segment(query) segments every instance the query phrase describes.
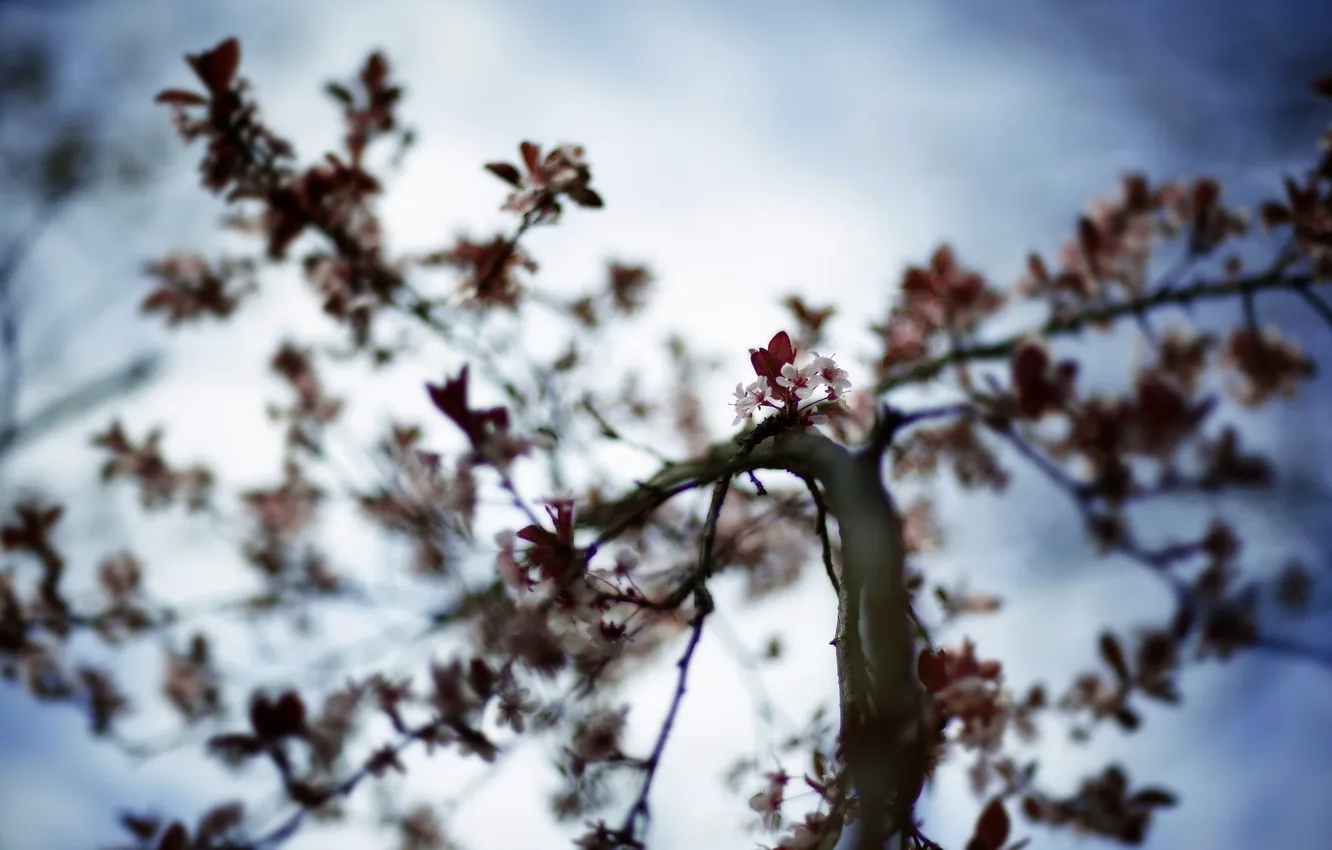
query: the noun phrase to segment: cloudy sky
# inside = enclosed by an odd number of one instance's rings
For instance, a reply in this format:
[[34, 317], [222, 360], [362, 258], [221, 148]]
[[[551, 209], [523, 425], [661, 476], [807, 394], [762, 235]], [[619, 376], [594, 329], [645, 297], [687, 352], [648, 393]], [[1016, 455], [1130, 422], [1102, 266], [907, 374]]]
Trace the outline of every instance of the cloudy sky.
[[[134, 317], [143, 261], [173, 248], [215, 249], [218, 204], [194, 186], [194, 155], [160, 136], [166, 118], [149, 103], [158, 88], [192, 82], [180, 57], [237, 34], [266, 114], [309, 158], [337, 138], [336, 115], [318, 91], [327, 78], [350, 75], [371, 48], [384, 48], [410, 89], [403, 113], [422, 139], [383, 204], [390, 235], [400, 249], [434, 248], [463, 228], [479, 235], [500, 224], [501, 189], [479, 164], [512, 155], [519, 139], [585, 144], [607, 210], [580, 215], [530, 240], [550, 286], [585, 285], [611, 256], [649, 263], [660, 281], [651, 338], [675, 328], [723, 364], [708, 388], [718, 429], [730, 423], [727, 387], [744, 377], [746, 353], [785, 321], [777, 300], [791, 291], [843, 309], [830, 339], [849, 364], [872, 348], [863, 320], [882, 311], [905, 263], [921, 261], [944, 238], [970, 263], [1007, 285], [1030, 249], [1053, 249], [1089, 196], [1106, 193], [1130, 167], [1159, 178], [1206, 171], [1252, 201], [1310, 158], [1315, 135], [1331, 116], [1307, 95], [1307, 78], [1332, 70], [1332, 20], [1313, 0], [1212, 4], [1191, 0], [1069, 4], [1046, 0], [920, 3], [731, 3], [225, 1], [185, 6], [169, 0], [0, 4], [0, 23], [58, 46], [62, 105], [93, 112], [108, 140], [140, 140], [153, 165], [152, 182], [139, 192], [107, 190], [79, 200], [45, 233], [24, 270], [26, 374], [22, 410], [111, 365], [152, 350], [167, 356], [164, 376], [148, 390], [28, 447], [0, 472], [0, 501], [36, 482], [74, 503], [62, 543], [88, 560], [129, 540], [153, 567], [166, 596], [208, 599], [239, 587], [226, 526], [144, 519], [92, 487], [95, 459], [81, 436], [118, 414], [136, 431], [165, 423], [170, 456], [215, 462], [232, 488], [267, 479], [280, 451], [260, 401], [279, 397], [264, 368], [276, 337], [319, 332], [305, 291], [284, 271], [237, 327], [167, 338]], [[1149, 847], [1316, 847], [1332, 821], [1322, 796], [1332, 772], [1332, 670], [1266, 657], [1190, 671], [1183, 710], [1146, 713], [1145, 730], [1130, 738], [1105, 730], [1090, 747], [1044, 746], [1042, 777], [1059, 788], [1112, 757], [1122, 759], [1135, 779], [1179, 788], [1184, 804], [1157, 822]], [[755, 740], [835, 696], [832, 593], [812, 580], [754, 610], [723, 599], [724, 629], [705, 638], [655, 799], [654, 848], [751, 847], [742, 796], [721, 793], [721, 770]], [[1069, 506], [1029, 474], [1001, 500], [942, 496], [949, 549], [929, 566], [1007, 596], [1004, 614], [966, 625], [987, 653], [1007, 660], [1013, 681], [1059, 682], [1088, 662], [1098, 630], [1160, 617], [1169, 604], [1163, 589], [1129, 564], [1089, 556]], [[189, 813], [235, 785], [199, 759], [197, 746], [144, 764], [88, 744], [79, 716], [33, 708], [24, 693], [0, 689], [0, 848], [70, 850], [104, 842], [119, 804]], [[562, 846], [544, 807], [546, 750], [524, 749], [459, 809], [451, 825], [468, 847]], [[1229, 506], [1254, 554], [1327, 562], [1326, 507], [1294, 497]], [[1244, 421], [1258, 439], [1315, 491], [1326, 481], [1328, 384], [1320, 380], [1296, 406]], [[439, 362], [422, 362], [369, 384], [345, 375], [338, 389], [353, 396], [345, 446], [393, 416], [426, 417], [420, 382], [439, 377]], [[959, 774], [944, 777], [925, 806], [931, 836], [959, 848], [978, 809]], [[750, 648], [795, 621], [786, 662], [763, 671], [763, 690], [780, 706], [773, 730], [755, 721], [755, 690], [732, 644]], [[634, 684], [643, 742], [670, 695], [669, 666]], [[404, 794], [430, 802], [450, 798], [472, 780], [420, 765]], [[1269, 315], [1300, 331], [1312, 349], [1327, 351], [1326, 330], [1277, 302]], [[303, 836], [292, 848], [364, 846], [355, 830]], [[1193, 505], [1154, 519], [1158, 529], [1193, 528], [1212, 507]], [[160, 660], [151, 647], [133, 659], [130, 681], [151, 690]], [[1085, 845], [1066, 835], [1031, 830], [1033, 850]], [[365, 484], [371, 468], [351, 451], [339, 458], [349, 478]], [[282, 667], [258, 653], [237, 663], [258, 678]], [[338, 540], [341, 554], [377, 555], [372, 541]], [[1123, 356], [1090, 366], [1091, 376], [1120, 377]]]

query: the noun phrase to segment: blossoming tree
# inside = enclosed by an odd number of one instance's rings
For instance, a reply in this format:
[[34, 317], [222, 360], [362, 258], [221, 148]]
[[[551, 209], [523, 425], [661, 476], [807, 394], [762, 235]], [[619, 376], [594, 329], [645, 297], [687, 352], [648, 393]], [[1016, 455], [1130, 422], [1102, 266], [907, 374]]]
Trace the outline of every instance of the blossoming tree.
[[[1153, 540], [1135, 527], [1131, 508], [1184, 494], [1268, 486], [1273, 468], [1221, 420], [1232, 403], [1252, 408], [1294, 394], [1315, 366], [1294, 342], [1259, 321], [1257, 301], [1273, 292], [1294, 293], [1332, 327], [1332, 310], [1319, 291], [1332, 280], [1332, 133], [1315, 165], [1258, 210], [1262, 263], [1242, 263], [1236, 248], [1252, 227], [1210, 178], [1156, 185], [1130, 174], [1114, 200], [1095, 204], [1054, 261], [1031, 254], [1025, 278], [1006, 292], [964, 266], [947, 245], [907, 272], [886, 317], [871, 328], [880, 359], [861, 376], [834, 359], [823, 327], [834, 310], [791, 297], [789, 328], [747, 343], [753, 375], [735, 376], [733, 434], [711, 433], [703, 411], [726, 404], [679, 382], [657, 399], [607, 387], [579, 342], [644, 309], [652, 279], [644, 267], [612, 262], [603, 285], [571, 299], [541, 288], [523, 241], [530, 229], [557, 224], [567, 207], [602, 208], [583, 149], [520, 144], [520, 162], [485, 166], [508, 187], [513, 232], [420, 255], [393, 255], [374, 206], [383, 189], [366, 151], [408, 139], [395, 112], [403, 95], [383, 55], [371, 54], [352, 84], [326, 88], [346, 122], [340, 148], [308, 167], [260, 116], [234, 38], [187, 59], [202, 88], [159, 93], [183, 139], [203, 145], [202, 183], [237, 209], [229, 224], [263, 243], [263, 259], [174, 254], [152, 265], [143, 313], [172, 325], [222, 321], [243, 309], [264, 265], [300, 251], [302, 273], [349, 346], [330, 355], [288, 340], [275, 342], [272, 369], [292, 390], [292, 403], [269, 410], [283, 426], [284, 464], [271, 485], [239, 494], [247, 530], [238, 554], [262, 588], [236, 609], [241, 617], [278, 618], [358, 594], [358, 576], [309, 531], [330, 498], [323, 442], [345, 409], [321, 376], [349, 358], [382, 367], [404, 356], [395, 333], [441, 340], [458, 364], [422, 392], [465, 441], [456, 451], [430, 445], [421, 425], [397, 422], [378, 446], [389, 471], [381, 487], [350, 493], [366, 523], [409, 542], [414, 579], [445, 591], [449, 604], [420, 611], [424, 633], [450, 653], [403, 677], [380, 670], [268, 691], [222, 677], [216, 643], [183, 612], [149, 594], [152, 573], [129, 548], [101, 562], [93, 595], [73, 586], [59, 543], [62, 505], [33, 496], [7, 506], [2, 545], [19, 570], [0, 573], [0, 660], [36, 699], [85, 706], [94, 735], [114, 739], [130, 703], [111, 669], [81, 661], [72, 637], [89, 631], [112, 647], [160, 634], [168, 646], [162, 693], [184, 728], [204, 729], [208, 754], [230, 765], [268, 764], [282, 811], [274, 822], [223, 800], [196, 821], [127, 812], [123, 839], [136, 849], [274, 848], [342, 812], [344, 802], [403, 768], [409, 747], [492, 762], [531, 736], [555, 743], [563, 785], [552, 804], [579, 848], [644, 848], [658, 772], [714, 602], [715, 583], [739, 574], [754, 596], [791, 585], [810, 568], [826, 574], [839, 608], [829, 658], [840, 682], [831, 723], [815, 721], [788, 742], [773, 770], [750, 765], [736, 774], [770, 846], [790, 850], [937, 846], [915, 803], [939, 769], [968, 765], [978, 797], [968, 850], [1017, 849], [1039, 828], [1071, 829], [1127, 844], [1142, 842], [1156, 812], [1177, 802], [1172, 790], [1131, 781], [1124, 765], [1094, 766], [1079, 788], [1047, 788], [1014, 748], [1056, 713], [1074, 718], [1083, 737], [1102, 723], [1138, 728], [1142, 702], [1177, 702], [1181, 672], [1193, 659], [1247, 652], [1318, 653], [1273, 636], [1271, 617], [1296, 616], [1311, 597], [1310, 572], [1293, 561], [1272, 581], [1240, 571], [1238, 535], [1219, 519], [1179, 540]], [[1003, 490], [1013, 465], [1030, 465], [1070, 499], [1097, 550], [1139, 560], [1173, 591], [1173, 615], [1130, 634], [1102, 633], [1087, 671], [1063, 688], [1011, 681], [982, 645], [936, 643], [939, 623], [998, 609], [998, 599], [940, 586], [919, 564], [937, 532], [928, 500], [900, 501], [904, 486], [950, 474], [962, 487]], [[107, 486], [137, 486], [144, 509], [219, 510], [219, 478], [209, 467], [168, 461], [158, 431], [141, 438], [115, 421], [94, 437]], [[1123, 392], [1094, 394], [1079, 388], [1076, 335], [1133, 321], [1152, 355]], [[625, 747], [625, 679], [657, 658], [674, 658], [676, 689], [649, 751]], [[570, 346], [550, 362], [506, 356], [488, 333], [535, 309], [569, 334]], [[565, 471], [611, 444], [655, 456], [660, 471], [640, 481]], [[410, 806], [391, 816], [403, 848], [453, 847], [438, 811]], [[1219, 331], [1156, 324], [1166, 311], [1212, 302], [1239, 304], [1237, 323]], [[1039, 307], [1046, 317], [1012, 336], [992, 332], [992, 319], [1014, 302]], [[674, 429], [690, 453], [668, 458], [629, 434], [649, 428]], [[487, 492], [525, 519], [517, 531], [495, 528]], [[905, 408], [900, 391], [928, 385], [947, 403]], [[696, 369], [692, 353], [678, 340], [669, 351], [678, 373]], [[1173, 244], [1183, 258], [1157, 277], [1157, 258]], [[681, 504], [696, 489], [710, 494], [700, 511]], [[503, 406], [477, 406], [477, 391], [504, 396]], [[545, 463], [544, 495], [524, 482]], [[1332, 78], [1314, 87], [1332, 97]]]

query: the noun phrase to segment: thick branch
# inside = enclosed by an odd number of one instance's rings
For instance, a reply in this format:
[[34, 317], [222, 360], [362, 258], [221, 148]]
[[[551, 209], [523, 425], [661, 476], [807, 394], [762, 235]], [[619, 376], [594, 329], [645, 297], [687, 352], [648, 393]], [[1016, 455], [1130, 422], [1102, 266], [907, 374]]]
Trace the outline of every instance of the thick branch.
[[860, 847], [878, 849], [885, 809], [891, 800], [897, 805], [893, 821], [898, 829], [909, 822], [915, 759], [903, 748], [913, 740], [918, 703], [910, 670], [911, 646], [904, 576], [904, 553], [900, 520], [882, 483], [880, 465], [885, 440], [877, 439], [867, 448], [853, 451], [813, 431], [789, 430], [752, 444], [753, 433], [738, 438], [728, 458], [721, 447], [698, 460], [670, 467], [638, 492], [643, 495], [631, 504], [618, 506], [618, 516], [642, 516], [662, 497], [686, 485], [762, 469], [780, 469], [817, 482], [825, 491], [828, 510], [838, 520], [843, 562], [836, 643], [844, 750], [862, 810]]

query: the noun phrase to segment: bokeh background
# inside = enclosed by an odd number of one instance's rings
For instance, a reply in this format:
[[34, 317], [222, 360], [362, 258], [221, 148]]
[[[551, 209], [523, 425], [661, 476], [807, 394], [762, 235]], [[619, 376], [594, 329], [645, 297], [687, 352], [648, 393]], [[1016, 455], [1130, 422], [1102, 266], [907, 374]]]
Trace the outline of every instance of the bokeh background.
[[[327, 79], [350, 76], [371, 48], [383, 48], [409, 90], [403, 113], [421, 139], [392, 181], [383, 209], [390, 239], [401, 249], [439, 247], [460, 229], [482, 235], [501, 225], [502, 188], [480, 165], [511, 156], [519, 139], [585, 144], [606, 211], [572, 215], [528, 242], [550, 286], [586, 284], [611, 256], [649, 263], [660, 283], [642, 335], [655, 349], [605, 351], [606, 359], [660, 358], [660, 341], [673, 329], [720, 364], [704, 385], [718, 432], [730, 424], [729, 387], [746, 375], [746, 353], [787, 320], [778, 300], [791, 292], [841, 308], [829, 337], [856, 384], [869, 383], [867, 318], [881, 315], [906, 263], [922, 261], [943, 239], [1000, 285], [1014, 281], [1028, 251], [1055, 248], [1088, 198], [1112, 192], [1121, 173], [1140, 169], [1155, 179], [1206, 172], [1224, 180], [1228, 196], [1250, 203], [1278, 192], [1281, 175], [1308, 164], [1332, 110], [1309, 93], [1308, 79], [1332, 71], [1332, 10], [1314, 0], [931, 3], [676, 2], [227, 0], [12, 0], [0, 4], [0, 232], [7, 246], [1, 428], [47, 416], [51, 423], [0, 452], [0, 503], [33, 486], [70, 503], [60, 539], [77, 563], [129, 544], [143, 556], [159, 595], [201, 608], [245, 588], [227, 517], [143, 519], [130, 500], [99, 489], [88, 434], [119, 415], [134, 432], [165, 424], [169, 457], [216, 464], [224, 494], [270, 478], [281, 440], [262, 410], [278, 393], [265, 368], [276, 338], [327, 334], [294, 268], [274, 270], [238, 323], [170, 336], [135, 312], [147, 286], [142, 263], [175, 248], [220, 249], [220, 204], [196, 187], [195, 155], [170, 136], [155, 91], [193, 82], [181, 57], [236, 34], [267, 117], [309, 160], [337, 142], [337, 115], [319, 91]], [[1053, 728], [1038, 750], [1046, 783], [1065, 788], [1114, 757], [1135, 780], [1177, 788], [1183, 805], [1157, 818], [1149, 848], [1323, 848], [1332, 825], [1332, 628], [1313, 617], [1297, 637], [1324, 650], [1322, 661], [1257, 654], [1189, 668], [1182, 709], [1148, 709], [1136, 735], [1106, 729], [1078, 748]], [[832, 597], [819, 573], [755, 607], [723, 592], [721, 628], [708, 631], [655, 793], [653, 848], [732, 848], [755, 843], [742, 793], [725, 792], [721, 775], [732, 759], [759, 751], [834, 695]], [[939, 491], [947, 547], [927, 567], [1005, 597], [1003, 613], [958, 626], [1007, 665], [1012, 682], [1061, 682], [1091, 662], [1098, 630], [1159, 619], [1169, 608], [1165, 589], [1131, 564], [1090, 554], [1071, 504], [1026, 471], [1002, 498]], [[0, 849], [71, 850], [110, 844], [119, 807], [188, 815], [225, 796], [261, 800], [269, 776], [231, 777], [203, 758], [197, 738], [173, 747], [169, 721], [150, 704], [161, 673], [161, 645], [152, 643], [119, 656], [127, 683], [149, 696], [132, 732], [164, 752], [148, 760], [87, 738], [85, 718], [72, 708], [45, 709], [12, 685], [0, 689]], [[1281, 488], [1249, 499], [1178, 505], [1151, 518], [1151, 530], [1187, 534], [1216, 512], [1236, 523], [1256, 564], [1299, 555], [1323, 572], [1332, 558], [1328, 381], [1319, 378], [1294, 403], [1235, 419], [1279, 462]], [[568, 840], [547, 814], [550, 752], [540, 744], [522, 749], [489, 774], [438, 760], [419, 763], [395, 793], [445, 807], [452, 833], [469, 848], [561, 846]], [[278, 628], [235, 635], [232, 669], [259, 684], [296, 669], [306, 685], [331, 684], [329, 660], [355, 665], [412, 664], [432, 649], [403, 641], [413, 624], [408, 585], [382, 579], [376, 610], [348, 609], [303, 645]], [[335, 460], [348, 480], [365, 485], [375, 470], [361, 446], [389, 417], [427, 418], [422, 385], [452, 363], [425, 358], [387, 375], [343, 373], [335, 389], [352, 401]], [[930, 792], [924, 809], [932, 837], [960, 848], [979, 807], [954, 769]], [[636, 707], [631, 741], [648, 742], [674, 682], [666, 659], [629, 686]], [[362, 792], [344, 829], [303, 834], [290, 847], [362, 847], [374, 832], [373, 792]], [[1332, 333], [1277, 297], [1262, 308], [1317, 356], [1329, 352]], [[1133, 353], [1131, 333], [1098, 342], [1088, 381], [1122, 382]], [[339, 553], [374, 576], [393, 550], [358, 536], [337, 540]], [[1023, 826], [1034, 850], [1096, 844]], [[769, 636], [785, 629], [787, 653], [779, 664], [751, 664]]]

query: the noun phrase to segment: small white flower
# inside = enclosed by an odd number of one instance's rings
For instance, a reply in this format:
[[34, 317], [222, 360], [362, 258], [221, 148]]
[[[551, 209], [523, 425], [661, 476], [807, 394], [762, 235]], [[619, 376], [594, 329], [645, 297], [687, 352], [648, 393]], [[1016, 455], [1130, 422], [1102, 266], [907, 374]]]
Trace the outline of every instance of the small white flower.
[[818, 373], [821, 383], [828, 387], [828, 399], [839, 399], [851, 386], [847, 372], [838, 366], [831, 357], [826, 357], [814, 352], [810, 367]]
[[799, 369], [792, 364], [783, 364], [781, 376], [776, 379], [779, 385], [788, 389], [792, 389], [797, 399], [802, 400], [808, 399], [821, 382], [821, 376], [808, 365]]
[[736, 385], [734, 406], [736, 410], [736, 417], [732, 424], [734, 426], [751, 416], [755, 411], [767, 398], [769, 390], [767, 379], [760, 377], [746, 388], [741, 382]]

